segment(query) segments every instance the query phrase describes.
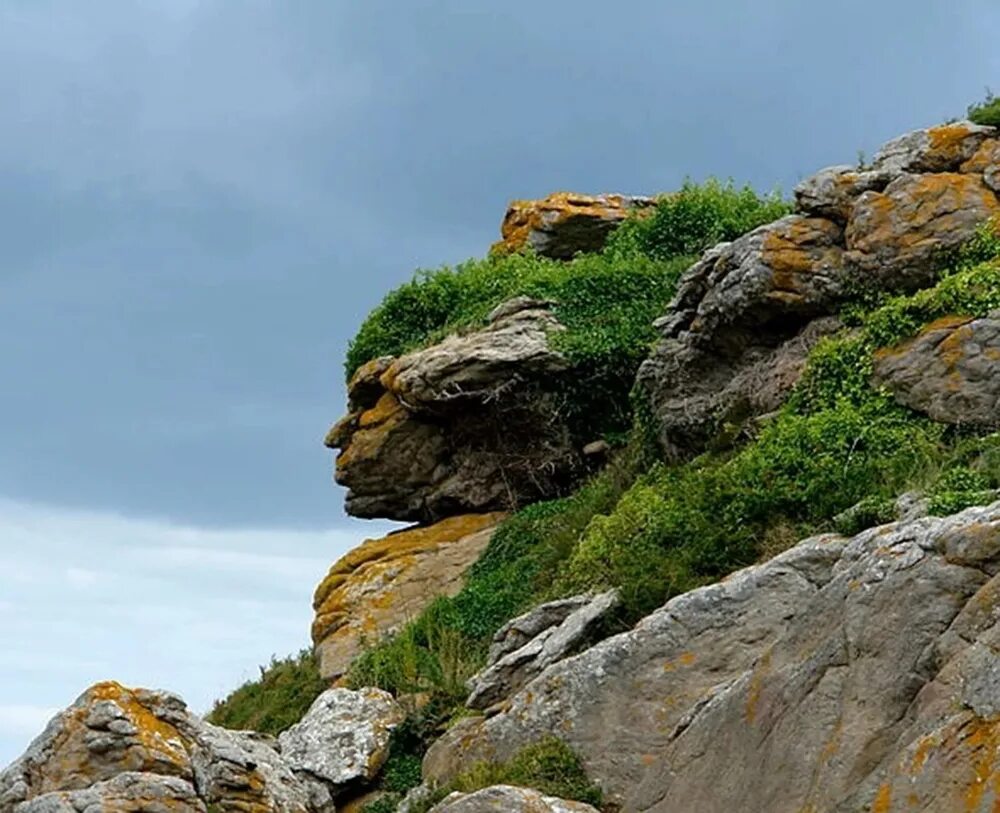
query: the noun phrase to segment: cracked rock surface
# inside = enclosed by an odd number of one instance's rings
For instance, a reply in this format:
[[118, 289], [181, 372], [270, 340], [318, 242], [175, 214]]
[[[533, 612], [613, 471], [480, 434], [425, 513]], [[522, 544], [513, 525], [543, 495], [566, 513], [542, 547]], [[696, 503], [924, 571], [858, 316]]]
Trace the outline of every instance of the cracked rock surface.
[[442, 780], [484, 758], [507, 759], [526, 744], [555, 733], [579, 753], [589, 774], [624, 811], [723, 813], [734, 810], [896, 811], [993, 811], [1000, 802], [1000, 788], [982, 779], [1000, 772], [1000, 612], [1000, 502], [945, 518], [927, 517], [870, 529], [852, 538], [831, 534], [808, 539], [767, 563], [738, 572], [722, 582], [676, 597], [630, 630], [550, 667], [514, 695], [496, 716], [463, 721], [436, 743], [425, 759], [425, 776]]

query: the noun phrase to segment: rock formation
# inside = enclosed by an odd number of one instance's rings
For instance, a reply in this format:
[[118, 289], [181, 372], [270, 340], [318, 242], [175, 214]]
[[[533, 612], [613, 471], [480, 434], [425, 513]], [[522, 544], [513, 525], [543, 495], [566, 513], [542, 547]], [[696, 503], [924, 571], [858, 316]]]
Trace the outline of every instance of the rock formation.
[[901, 346], [880, 351], [875, 360], [875, 383], [889, 388], [900, 403], [926, 414], [934, 420], [945, 423], [992, 427], [1000, 425], [1000, 377], [997, 373], [1000, 362], [1000, 312], [994, 312], [985, 318], [949, 317], [932, 323], [915, 338]]
[[241, 811], [249, 813], [333, 813], [335, 797], [356, 780], [370, 777], [385, 759], [389, 732], [402, 720], [402, 712], [389, 695], [374, 689], [361, 692], [335, 689], [320, 696], [305, 719], [278, 741], [264, 735], [218, 728], [190, 713], [182, 700], [170, 693], [127, 688], [109, 681], [89, 688], [73, 705], [56, 716], [23, 756], [0, 774], [0, 813], [118, 813], [174, 811]]
[[558, 259], [571, 259], [576, 253], [598, 251], [603, 247], [608, 235], [632, 212], [654, 206], [654, 198], [611, 194], [593, 196], [564, 192], [552, 194], [542, 200], [518, 200], [510, 204], [504, 217], [501, 228], [502, 240], [493, 246], [493, 251], [503, 253], [515, 252], [527, 248], [540, 255]]
[[427, 777], [441, 780], [479, 759], [507, 759], [525, 744], [556, 732], [581, 755], [590, 775], [626, 811], [724, 811], [993, 810], [1000, 800], [996, 768], [1000, 685], [999, 626], [995, 610], [1000, 588], [1000, 507], [999, 503], [943, 519], [930, 517], [871, 529], [853, 538], [829, 535], [807, 540], [767, 563], [741, 571], [724, 581], [675, 598], [627, 632], [552, 666], [507, 700], [495, 716], [464, 721], [433, 746], [424, 763]]
[[327, 446], [341, 450], [336, 464], [336, 482], [348, 487], [346, 510], [355, 516], [431, 522], [451, 515], [505, 510], [521, 503], [561, 493], [583, 470], [580, 456], [583, 443], [572, 438], [568, 426], [558, 419], [558, 385], [569, 363], [548, 344], [549, 334], [563, 329], [545, 303], [523, 297], [498, 307], [484, 330], [449, 337], [434, 346], [398, 358], [375, 359], [359, 369], [349, 384], [349, 414], [335, 425], [327, 437]]
[[418, 527], [394, 533], [384, 538], [366, 541], [336, 562], [315, 592], [312, 637], [323, 677], [332, 680], [342, 676], [365, 644], [392, 633], [407, 619], [414, 618], [438, 595], [454, 595], [461, 587], [465, 571], [480, 556], [504, 513], [452, 517], [428, 527]]
[[797, 214], [764, 226], [737, 240], [711, 248], [683, 277], [666, 316], [657, 322], [663, 338], [639, 372], [639, 383], [650, 402], [665, 452], [675, 459], [699, 452], [725, 423], [742, 423], [776, 409], [800, 375], [809, 347], [839, 326], [833, 316], [847, 295], [859, 285], [905, 291], [931, 283], [942, 253], [967, 240], [981, 223], [1000, 212], [995, 186], [1000, 140], [994, 130], [965, 122], [913, 132], [884, 146], [869, 169], [835, 167], [822, 171], [796, 187]]

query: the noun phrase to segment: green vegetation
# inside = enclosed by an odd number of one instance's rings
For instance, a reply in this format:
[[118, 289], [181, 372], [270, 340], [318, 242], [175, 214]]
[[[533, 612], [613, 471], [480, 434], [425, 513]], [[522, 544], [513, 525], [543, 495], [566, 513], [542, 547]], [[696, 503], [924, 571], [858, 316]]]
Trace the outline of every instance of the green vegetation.
[[348, 377], [364, 362], [383, 355], [398, 355], [440, 340], [446, 334], [482, 326], [492, 308], [516, 294], [553, 301], [554, 313], [567, 330], [552, 336], [553, 345], [566, 354], [577, 371], [563, 401], [566, 418], [581, 437], [618, 436], [632, 423], [628, 396], [638, 367], [656, 336], [652, 325], [674, 293], [677, 280], [699, 252], [721, 239], [729, 239], [790, 210], [777, 193], [762, 197], [752, 189], [710, 180], [701, 186], [688, 182], [676, 193], [663, 197], [653, 212], [634, 216], [616, 231], [603, 253], [579, 255], [567, 263], [525, 253], [490, 257], [432, 271], [418, 271], [414, 279], [392, 291], [368, 317], [349, 346], [345, 366]]
[[1000, 127], [1000, 98], [995, 97], [991, 90], [987, 89], [986, 96], [983, 102], [971, 105], [968, 109], [967, 113], [969, 120], [977, 124], [998, 127]]
[[[452, 792], [470, 793], [491, 786], [501, 784], [532, 788], [550, 796], [583, 802], [599, 807], [602, 803], [602, 792], [587, 777], [577, 755], [562, 741], [554, 737], [548, 737], [535, 744], [525, 747], [508, 762], [480, 762], [412, 808], [413, 813], [424, 813]], [[401, 793], [395, 792], [364, 807], [364, 813], [392, 813], [401, 798]]]
[[265, 733], [278, 734], [300, 720], [312, 703], [328, 686], [320, 677], [317, 661], [311, 650], [302, 650], [298, 655], [279, 660], [273, 657], [268, 667], [260, 667], [260, 678], [245, 683], [223, 700], [217, 701], [206, 719], [211, 723], [231, 729], [251, 729]]
[[[781, 550], [810, 533], [838, 529], [852, 532], [891, 518], [892, 500], [903, 491], [922, 488], [930, 495], [932, 509], [942, 511], [980, 502], [1000, 484], [1000, 455], [993, 435], [981, 439], [932, 421], [898, 405], [889, 395], [869, 385], [874, 351], [913, 335], [925, 324], [949, 313], [980, 315], [1000, 306], [1000, 236], [985, 227], [944, 273], [938, 285], [913, 295], [893, 297], [867, 309], [855, 307], [849, 312], [854, 331], [822, 341], [812, 352], [806, 374], [788, 404], [741, 449], [706, 454], [679, 467], [652, 463], [643, 448], [640, 420], [631, 445], [614, 464], [568, 498], [529, 506], [503, 525], [470, 575], [465, 589], [452, 599], [441, 599], [404, 631], [369, 650], [356, 663], [350, 677], [358, 684], [376, 684], [395, 692], [432, 691], [461, 702], [465, 678], [480, 666], [491, 634], [505, 621], [543, 599], [615, 585], [623, 592], [626, 623], [662, 603], [666, 598], [710, 581]], [[834, 519], [861, 502], [848, 518]]]
[[695, 255], [720, 242], [733, 240], [759, 226], [780, 218], [792, 212], [792, 206], [776, 191], [761, 197], [749, 184], [739, 188], [731, 181], [724, 183], [711, 179], [700, 185], [686, 180], [678, 192], [660, 197], [653, 214], [630, 219], [611, 235], [605, 253], [611, 257], [625, 257], [644, 256], [661, 260], [679, 256]]

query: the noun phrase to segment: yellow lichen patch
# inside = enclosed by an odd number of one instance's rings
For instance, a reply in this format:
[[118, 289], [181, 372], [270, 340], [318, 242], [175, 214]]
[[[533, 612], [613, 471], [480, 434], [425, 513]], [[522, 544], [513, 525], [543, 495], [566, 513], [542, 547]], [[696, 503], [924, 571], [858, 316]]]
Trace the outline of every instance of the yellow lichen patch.
[[982, 143], [975, 154], [969, 159], [961, 165], [961, 172], [971, 174], [985, 172], [988, 168], [1000, 165], [1000, 139], [988, 139]]
[[393, 430], [407, 419], [408, 414], [393, 396], [388, 393], [379, 400], [374, 408], [363, 413], [358, 419], [358, 428], [350, 437], [349, 442], [337, 458], [336, 465], [338, 471], [347, 470], [355, 461], [375, 458]]
[[913, 755], [910, 765], [910, 772], [914, 774], [919, 773], [925, 765], [932, 750], [939, 745], [938, 739], [933, 735], [928, 735], [923, 737], [919, 740], [915, 749]]
[[975, 718], [971, 723], [971, 728], [963, 745], [971, 750], [970, 759], [972, 775], [966, 789], [964, 801], [965, 805], [964, 810], [970, 813], [980, 810], [980, 805], [987, 791], [991, 789], [996, 797], [1000, 800], [1000, 773], [997, 769], [998, 751], [1000, 751], [1000, 721]]
[[771, 652], [767, 651], [760, 659], [755, 666], [750, 679], [745, 710], [745, 718], [748, 723], [754, 723], [759, 709], [759, 705], [765, 682], [771, 666]]
[[954, 164], [962, 158], [963, 145], [968, 138], [970, 133], [966, 125], [960, 124], [947, 124], [928, 129], [929, 144], [932, 155], [939, 160]]
[[830, 258], [825, 256], [839, 236], [839, 228], [832, 222], [816, 218], [796, 218], [782, 224], [780, 228], [772, 228], [764, 236], [761, 256], [762, 262], [772, 269], [772, 284], [774, 288], [797, 295], [802, 289], [800, 277], [813, 273]]
[[[112, 777], [124, 771], [146, 771], [189, 778], [191, 769], [187, 742], [176, 728], [155, 715], [152, 710], [142, 703], [137, 693], [115, 682], [108, 681], [94, 685], [84, 695], [78, 705], [70, 709], [63, 717], [61, 731], [50, 747], [51, 757], [41, 768], [37, 786], [39, 793], [78, 789]], [[113, 734], [118, 745], [104, 754], [94, 754], [88, 744], [94, 731], [88, 724], [95, 705], [102, 702], [114, 703], [135, 730], [133, 734]]]
[[337, 561], [315, 591], [312, 636], [319, 653], [324, 674], [331, 678], [342, 674], [365, 640], [371, 641], [416, 616], [436, 596], [454, 594], [461, 586], [464, 572], [481, 554], [493, 529], [506, 515], [500, 512], [452, 517], [430, 526], [418, 526], [377, 539], [368, 540]]
[[871, 813], [890, 813], [892, 801], [891, 785], [887, 783], [881, 785], [873, 801]]
[[533, 232], [551, 228], [571, 219], [577, 218], [614, 224], [624, 219], [633, 207], [630, 199], [622, 195], [612, 194], [593, 196], [567, 192], [557, 192], [539, 200], [517, 200], [510, 203], [501, 225], [502, 239], [490, 248], [493, 253], [503, 254], [517, 252], [528, 245]]
[[973, 317], [960, 315], [948, 315], [937, 319], [927, 325], [914, 337], [894, 346], [879, 349], [875, 352], [874, 357], [876, 361], [902, 355], [910, 350], [921, 339], [929, 334], [941, 331], [953, 331], [966, 325], [973, 321]]

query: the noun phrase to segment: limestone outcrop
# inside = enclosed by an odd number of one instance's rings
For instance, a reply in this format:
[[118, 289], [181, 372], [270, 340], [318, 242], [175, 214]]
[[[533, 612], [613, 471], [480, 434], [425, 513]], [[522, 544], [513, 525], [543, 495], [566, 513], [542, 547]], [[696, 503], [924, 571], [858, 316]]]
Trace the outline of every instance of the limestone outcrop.
[[955, 316], [936, 321], [924, 329], [918, 336], [898, 347], [885, 349], [879, 352], [875, 360], [875, 383], [890, 389], [900, 403], [924, 413], [937, 422], [989, 427], [1000, 426], [1000, 310], [986, 317], [977, 319]]
[[846, 296], [860, 285], [907, 292], [931, 283], [943, 253], [970, 238], [981, 223], [1000, 214], [996, 188], [1000, 139], [994, 129], [962, 122], [910, 133], [885, 145], [869, 168], [831, 167], [802, 182], [795, 190], [798, 213], [762, 227], [734, 241], [711, 248], [683, 276], [667, 314], [656, 323], [663, 338], [639, 372], [638, 381], [651, 406], [665, 451], [675, 459], [699, 453], [726, 424], [745, 425], [779, 407], [800, 375], [810, 346], [839, 327], [834, 315]]
[[454, 516], [430, 526], [410, 528], [379, 539], [366, 541], [336, 562], [315, 592], [312, 637], [323, 677], [332, 681], [344, 674], [365, 645], [392, 633], [408, 619], [414, 618], [437, 596], [455, 594], [462, 587], [464, 573], [481, 555], [504, 513]]
[[345, 508], [352, 515], [429, 523], [451, 515], [506, 510], [521, 503], [560, 494], [584, 471], [581, 458], [582, 443], [571, 437], [568, 426], [558, 419], [558, 387], [570, 364], [549, 343], [549, 335], [563, 329], [544, 302], [521, 297], [498, 307], [486, 328], [466, 335], [452, 335], [434, 346], [397, 358], [374, 359], [359, 369], [349, 384], [349, 414], [335, 425], [326, 438], [327, 446], [340, 450], [336, 466], [336, 481], [349, 488]]
[[0, 773], [0, 813], [159, 813], [163, 811], [240, 811], [244, 813], [334, 813], [334, 798], [354, 781], [370, 777], [385, 758], [389, 731], [402, 720], [402, 711], [387, 694], [373, 690], [358, 692], [336, 689], [321, 696], [303, 722], [282, 736], [281, 741], [249, 731], [232, 731], [213, 726], [190, 712], [180, 697], [164, 692], [128, 688], [108, 681], [91, 687], [67, 709], [56, 716], [21, 758]]
[[630, 630], [548, 668], [513, 697], [492, 717], [467, 720], [447, 733], [426, 755], [425, 775], [441, 780], [481, 759], [506, 759], [526, 744], [556, 733], [580, 754], [591, 778], [625, 811], [697, 810], [706, 813], [737, 810], [894, 811], [993, 810], [1000, 800], [995, 780], [1000, 711], [1000, 625], [994, 609], [1000, 596], [1000, 502], [943, 518], [929, 517], [870, 529], [852, 538], [830, 534], [806, 540], [767, 563], [738, 572], [722, 582], [676, 597]]
[[502, 239], [493, 248], [494, 252], [509, 253], [529, 248], [538, 254], [556, 259], [571, 259], [576, 253], [598, 251], [603, 247], [608, 236], [630, 213], [655, 206], [655, 198], [616, 194], [590, 195], [560, 192], [539, 200], [518, 200], [510, 204], [502, 221], [501, 230]]

